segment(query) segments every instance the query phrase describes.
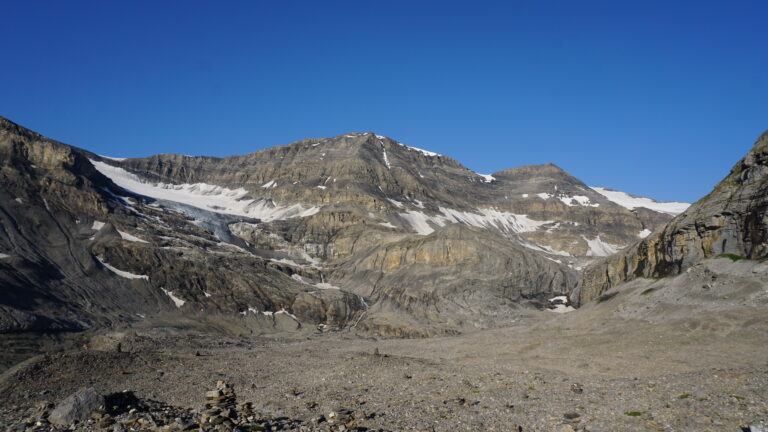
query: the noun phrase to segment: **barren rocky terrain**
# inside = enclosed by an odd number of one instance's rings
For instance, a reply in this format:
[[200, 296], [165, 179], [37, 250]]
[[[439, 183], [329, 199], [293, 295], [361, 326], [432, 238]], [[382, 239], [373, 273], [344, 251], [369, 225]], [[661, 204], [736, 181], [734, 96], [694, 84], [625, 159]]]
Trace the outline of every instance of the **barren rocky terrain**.
[[[637, 288], [568, 314], [529, 311], [520, 314], [512, 327], [427, 339], [376, 339], [346, 331], [322, 334], [312, 330], [261, 337], [244, 333], [199, 331], [193, 324], [140, 328], [85, 337], [69, 349], [34, 357], [6, 372], [0, 382], [0, 418], [6, 425], [23, 424], [10, 430], [30, 430], [50, 430], [45, 420], [35, 429], [44, 401], [57, 402], [76, 390], [91, 386], [104, 395], [131, 389], [140, 400], [161, 402], [185, 412], [191, 425], [204, 413], [205, 393], [222, 380], [234, 386], [239, 403], [251, 402], [261, 425], [275, 426], [279, 430], [340, 430], [340, 423], [327, 422], [332, 412], [354, 418], [349, 430], [488, 431], [738, 431], [766, 420], [768, 409], [768, 318], [766, 305], [750, 306], [723, 304], [708, 312], [650, 322], [649, 317], [682, 306], [686, 302], [646, 301], [648, 316], [629, 318], [622, 316], [628, 305], [648, 297]], [[134, 419], [143, 416], [154, 420], [133, 430], [178, 430], [176, 418], [159, 409], [133, 412]], [[98, 420], [80, 426], [78, 430], [100, 429]], [[728, 271], [718, 273], [724, 287], [728, 287]], [[117, 423], [104, 430], [131, 430]], [[711, 267], [730, 265], [713, 261]], [[164, 421], [174, 426], [163, 429]]]

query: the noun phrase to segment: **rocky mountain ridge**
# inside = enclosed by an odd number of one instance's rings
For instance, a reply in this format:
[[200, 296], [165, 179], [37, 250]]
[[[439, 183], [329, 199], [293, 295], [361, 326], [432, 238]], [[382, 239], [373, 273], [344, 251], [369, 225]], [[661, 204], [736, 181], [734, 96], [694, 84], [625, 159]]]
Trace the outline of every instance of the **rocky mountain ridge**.
[[572, 293], [580, 285], [577, 270], [595, 257], [608, 254], [659, 227], [671, 217], [664, 212], [620, 206], [552, 164], [514, 168], [487, 176], [476, 174], [450, 158], [407, 146], [374, 133], [348, 134], [333, 138], [307, 140], [246, 155], [221, 158], [160, 155], [139, 159], [106, 158], [43, 137], [0, 118], [1, 211], [4, 234], [0, 248], [0, 276], [4, 291], [0, 321], [5, 331], [75, 329], [148, 319], [154, 316], [220, 315], [227, 323], [235, 316], [239, 327], [258, 332], [318, 326], [319, 330], [352, 328], [384, 336], [426, 336], [497, 326], [514, 320], [518, 308], [546, 306], [548, 298]]

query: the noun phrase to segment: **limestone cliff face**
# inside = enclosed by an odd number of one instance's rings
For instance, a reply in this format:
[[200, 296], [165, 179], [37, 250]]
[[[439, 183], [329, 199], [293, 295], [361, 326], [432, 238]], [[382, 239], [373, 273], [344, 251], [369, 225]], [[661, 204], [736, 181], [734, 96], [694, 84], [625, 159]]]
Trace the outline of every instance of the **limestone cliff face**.
[[573, 268], [634, 241], [642, 231], [659, 228], [670, 216], [642, 209], [631, 211], [615, 204], [553, 164], [528, 166], [484, 176], [473, 172], [451, 158], [416, 149], [372, 133], [352, 133], [332, 138], [310, 139], [242, 156], [219, 158], [163, 154], [139, 159], [113, 160], [48, 139], [0, 118], [0, 318], [0, 331], [40, 329], [75, 329], [190, 313], [221, 314], [234, 319], [264, 321], [281, 328], [296, 322], [324, 328], [352, 328], [383, 336], [429, 336], [497, 326], [512, 321], [520, 308], [542, 308], [550, 296], [574, 292], [579, 284]]
[[517, 308], [546, 305], [548, 297], [570, 293], [576, 286], [578, 279], [576, 272], [518, 245], [513, 245], [498, 236], [481, 229], [454, 224], [444, 227], [425, 237], [407, 239], [377, 247], [366, 255], [338, 267], [331, 275], [342, 288], [355, 292], [375, 301], [357, 327], [383, 336], [391, 332], [403, 336], [420, 336], [424, 334], [444, 334], [459, 331], [463, 328], [482, 328], [503, 325], [512, 321]]
[[153, 205], [136, 197], [119, 196], [125, 192], [94, 168], [85, 152], [46, 138], [0, 117], [0, 332], [23, 331], [77, 330], [118, 323], [128, 323], [156, 315], [205, 311], [230, 313], [237, 318], [244, 311], [248, 314], [286, 310], [308, 323], [340, 328], [355, 321], [365, 307], [358, 297], [348, 293], [319, 290], [291, 277], [297, 270], [256, 255], [233, 244], [222, 242], [215, 234], [179, 212]]
[[[356, 220], [346, 225], [392, 225], [395, 229], [412, 233], [420, 230], [412, 224], [414, 218], [425, 221], [429, 231], [442, 225], [433, 221], [445, 217], [446, 210], [473, 214], [470, 218], [489, 209], [526, 216], [535, 220], [552, 222], [543, 229], [521, 233], [523, 237], [546, 250], [559, 251], [559, 255], [587, 256], [594, 254], [589, 242], [597, 239], [617, 249], [633, 243], [644, 230], [654, 231], [670, 219], [669, 215], [644, 209], [631, 211], [607, 200], [579, 180], [552, 164], [529, 166], [500, 171], [489, 177], [478, 175], [451, 158], [406, 146], [389, 138], [370, 133], [352, 133], [332, 138], [310, 139], [241, 156], [218, 158], [163, 154], [141, 159], [117, 161], [92, 157], [125, 169], [149, 181], [175, 185], [202, 183], [247, 190], [250, 198], [279, 206], [299, 205], [322, 207], [322, 217], [334, 219], [349, 217], [354, 211]], [[293, 221], [297, 227], [289, 227], [283, 222], [274, 224], [270, 231], [280, 235], [290, 232], [288, 242], [312, 245], [322, 244], [322, 259], [339, 259], [350, 250], [348, 238], [339, 234], [339, 220], [334, 220], [312, 227], [319, 217], [307, 222]], [[503, 234], [492, 221], [484, 226]]]
[[661, 230], [616, 255], [612, 256], [585, 269], [583, 285], [579, 298], [582, 303], [594, 298], [611, 287], [639, 277], [663, 277], [676, 274], [705, 258], [709, 258], [722, 254], [731, 254], [750, 259], [761, 259], [768, 256], [768, 133], [763, 133], [749, 153], [731, 169], [729, 175], [718, 184], [712, 192], [694, 204], [689, 209], [672, 220]]

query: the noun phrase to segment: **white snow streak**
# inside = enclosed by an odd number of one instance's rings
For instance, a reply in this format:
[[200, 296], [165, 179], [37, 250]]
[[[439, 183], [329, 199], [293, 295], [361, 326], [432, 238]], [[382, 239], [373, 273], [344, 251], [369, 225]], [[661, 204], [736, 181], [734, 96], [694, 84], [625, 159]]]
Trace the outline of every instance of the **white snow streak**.
[[165, 288], [161, 288], [164, 292], [167, 296], [168, 295], [173, 302], [177, 308], [181, 308], [185, 303], [185, 300], [182, 299], [174, 295], [172, 291], [166, 290]]
[[101, 258], [97, 258], [102, 265], [114, 273], [122, 277], [129, 279], [140, 279], [149, 280], [149, 277], [145, 275], [138, 275], [128, 272], [120, 270], [104, 262]]
[[383, 157], [384, 161], [388, 169], [391, 169], [391, 167], [386, 151], [382, 145]]
[[142, 239], [125, 232], [118, 230], [118, 232], [122, 238], [124, 240], [132, 242], [144, 243], [148, 243], [148, 242]]
[[617, 191], [599, 187], [592, 187], [592, 189], [599, 193], [609, 200], [619, 205], [631, 210], [641, 207], [669, 214], [674, 216], [679, 214], [686, 210], [690, 205], [689, 203], [675, 202], [660, 202], [649, 198], [633, 196], [624, 192]]
[[481, 209], [476, 212], [463, 211], [440, 207], [440, 215], [430, 216], [418, 211], [411, 211], [398, 215], [409, 223], [413, 230], [422, 235], [428, 235], [434, 231], [434, 226], [442, 227], [449, 223], [460, 223], [466, 225], [489, 229], [496, 229], [507, 234], [528, 232], [537, 230], [541, 226], [553, 222], [532, 220], [525, 215], [518, 215], [489, 208]]

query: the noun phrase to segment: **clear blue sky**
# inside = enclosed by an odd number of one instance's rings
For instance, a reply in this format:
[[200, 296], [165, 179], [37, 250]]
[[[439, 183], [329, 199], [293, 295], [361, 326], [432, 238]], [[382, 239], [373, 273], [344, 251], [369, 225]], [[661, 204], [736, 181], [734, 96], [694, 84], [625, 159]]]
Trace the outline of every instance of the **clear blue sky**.
[[137, 157], [163, 152], [220, 156], [246, 153], [308, 137], [333, 136], [351, 131], [375, 131], [409, 144], [451, 156], [477, 172], [488, 173], [518, 165], [554, 162], [586, 182], [665, 200], [695, 200], [709, 192], [768, 126], [768, 2], [762, 1], [420, 1], [379, 0], [361, 1], [29, 1], [4, 1], [0, 29], [0, 114], [53, 138], [106, 155]]

